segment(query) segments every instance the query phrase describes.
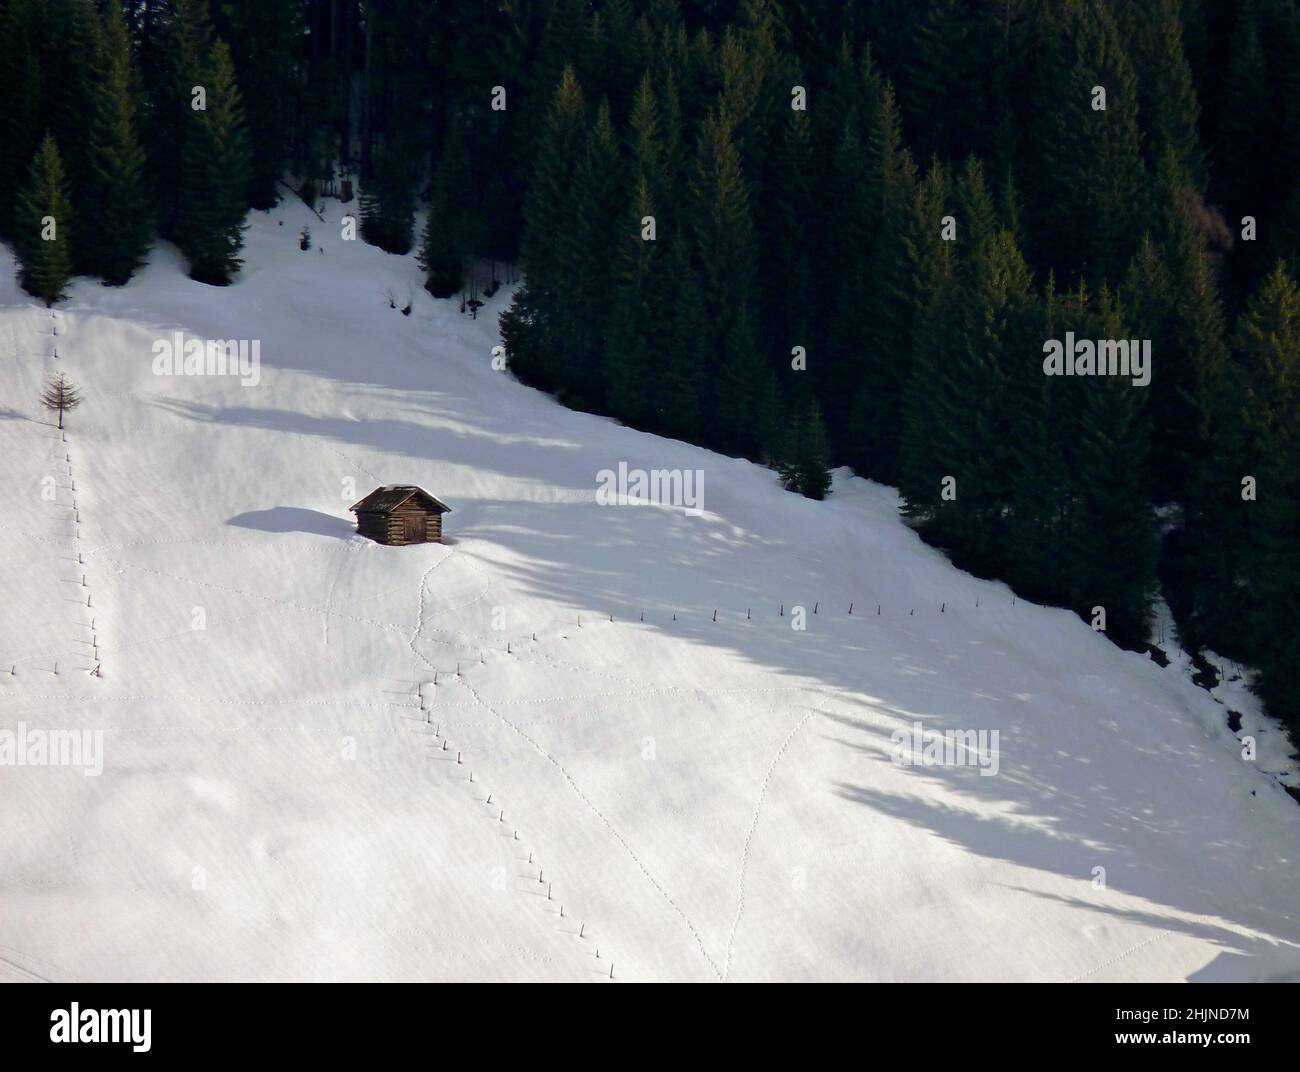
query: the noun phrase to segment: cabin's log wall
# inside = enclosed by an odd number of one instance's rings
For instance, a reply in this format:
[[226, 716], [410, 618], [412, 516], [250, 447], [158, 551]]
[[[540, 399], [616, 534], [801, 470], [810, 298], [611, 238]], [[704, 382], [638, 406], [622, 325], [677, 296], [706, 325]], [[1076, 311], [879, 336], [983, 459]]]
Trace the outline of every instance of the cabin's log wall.
[[383, 544], [401, 546], [413, 542], [406, 538], [406, 517], [422, 517], [424, 521], [424, 542], [441, 542], [441, 518], [439, 514], [427, 511], [417, 506], [404, 505], [387, 513], [369, 512], [357, 514], [357, 533]]

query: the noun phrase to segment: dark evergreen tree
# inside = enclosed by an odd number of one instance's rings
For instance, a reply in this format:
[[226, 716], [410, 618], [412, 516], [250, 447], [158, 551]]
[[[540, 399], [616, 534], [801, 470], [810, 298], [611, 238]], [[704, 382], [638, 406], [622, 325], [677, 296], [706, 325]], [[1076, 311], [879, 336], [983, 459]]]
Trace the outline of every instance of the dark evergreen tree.
[[1113, 17], [1101, 0], [1067, 0], [1035, 10], [1036, 34], [1030, 43], [1035, 59], [1032, 75], [1020, 97], [1025, 110], [1022, 161], [1016, 171], [1025, 186], [1028, 230], [1037, 261], [1069, 277], [1081, 274], [1093, 280], [1118, 279], [1126, 268], [1141, 232], [1137, 224], [1146, 211], [1146, 179], [1140, 151], [1137, 81]]
[[[40, 144], [43, 132], [41, 112], [42, 78], [36, 45], [36, 16], [39, 0], [6, 0], [0, 10], [0, 83], [6, 87], [4, 108], [0, 110], [0, 190], [16, 191], [26, 183], [32, 159]], [[17, 239], [17, 204], [12, 196], [0, 197], [0, 235]]]
[[15, 244], [19, 262], [19, 281], [27, 292], [51, 305], [63, 298], [72, 274], [70, 236], [73, 220], [66, 180], [58, 147], [52, 135], [47, 133], [31, 165], [27, 186], [18, 194], [15, 234]]
[[206, 0], [163, 0], [156, 11], [151, 11], [143, 69], [149, 104], [146, 115], [150, 169], [158, 201], [157, 219], [162, 236], [179, 243], [178, 226], [183, 198], [189, 192], [186, 184], [188, 162], [202, 150], [198, 109], [209, 88], [206, 84], [211, 68], [211, 55], [215, 37]]
[[373, 153], [373, 175], [364, 185], [361, 192], [361, 235], [365, 241], [391, 254], [404, 255], [411, 251], [414, 240], [414, 217], [416, 201], [417, 174], [415, 156], [410, 147], [400, 141], [392, 141]]
[[1184, 48], [1180, 0], [1113, 0], [1116, 19], [1128, 48], [1137, 79], [1139, 116], [1141, 121], [1148, 165], [1154, 168], [1167, 152], [1172, 153], [1180, 170], [1200, 184], [1205, 180], [1205, 161], [1200, 145], [1199, 124], [1200, 110], [1192, 74]]
[[247, 122], [250, 157], [248, 196], [253, 209], [266, 209], [276, 205], [289, 142], [284, 133], [292, 126], [292, 110], [301, 73], [301, 0], [223, 0], [214, 6], [218, 32], [231, 44], [232, 58], [243, 99], [249, 103]]
[[[96, 113], [99, 94], [97, 76], [102, 69], [100, 24], [94, 0], [43, 0], [38, 6], [36, 42], [42, 79], [41, 118], [59, 144], [70, 192], [75, 203], [90, 205], [89, 183], [91, 172], [89, 153], [91, 126]], [[83, 258], [83, 247], [78, 242], [72, 249], [74, 268], [81, 272], [89, 269]]]
[[704, 302], [698, 276], [692, 263], [687, 239], [676, 229], [667, 240], [663, 281], [668, 295], [659, 311], [663, 327], [652, 348], [652, 356], [657, 354], [664, 379], [661, 406], [656, 424], [664, 433], [693, 442], [703, 442], [707, 425], [706, 371], [711, 365], [705, 354], [708, 336]]
[[820, 410], [815, 403], [809, 403], [793, 417], [778, 467], [778, 472], [785, 488], [816, 500], [824, 499], [830, 490], [832, 481], [828, 465], [828, 445]]
[[464, 134], [457, 122], [450, 126], [435, 173], [429, 209], [421, 243], [420, 264], [426, 274], [425, 288], [436, 298], [448, 298], [461, 289], [466, 258], [471, 254], [477, 212], [473, 203], [474, 191]]
[[[1065, 379], [1056, 394], [1057, 409], [1053, 415], [1056, 442], [1065, 459], [1068, 480], [1060, 545], [1064, 567], [1059, 570], [1070, 604], [1090, 621], [1098, 607], [1104, 609], [1107, 635], [1121, 644], [1138, 645], [1147, 642], [1151, 606], [1156, 590], [1156, 562], [1158, 551], [1154, 514], [1148, 500], [1149, 429], [1145, 390], [1124, 377], [1096, 376]], [[1062, 327], [1085, 339], [1121, 339], [1129, 336], [1123, 313], [1105, 287], [1093, 303], [1082, 290], [1065, 306]]]
[[1256, 0], [1243, 0], [1237, 9], [1232, 31], [1230, 57], [1223, 88], [1216, 142], [1220, 154], [1215, 171], [1216, 187], [1229, 212], [1235, 216], [1245, 213], [1261, 214], [1257, 182], [1267, 171], [1263, 156], [1271, 150], [1262, 136], [1266, 130], [1269, 91], [1267, 70]]
[[603, 365], [605, 393], [611, 413], [632, 426], [660, 430], [664, 405], [659, 397], [663, 380], [652, 364], [660, 353], [663, 336], [662, 326], [669, 310], [661, 300], [667, 281], [658, 254], [658, 242], [642, 238], [642, 220], [655, 214], [649, 177], [641, 173], [631, 211], [625, 215], [624, 232], [619, 238], [613, 299], [608, 318], [607, 344]]
[[727, 118], [715, 112], [701, 130], [695, 171], [691, 181], [696, 250], [708, 329], [705, 353], [715, 363], [712, 377], [720, 420], [713, 444], [721, 449], [756, 458], [771, 447], [774, 415], [766, 400], [776, 392], [770, 368], [759, 346], [753, 309], [755, 248], [750, 212], [750, 192]]
[[[1226, 461], [1237, 469], [1225, 483], [1237, 484], [1236, 501], [1231, 503], [1237, 583], [1235, 604], [1221, 608], [1227, 619], [1218, 624], [1217, 635], [1239, 634], [1234, 645], [1260, 670], [1259, 690], [1269, 708], [1300, 729], [1300, 690], [1294, 678], [1300, 647], [1295, 621], [1300, 608], [1300, 290], [1280, 264], [1264, 281], [1238, 325], [1235, 342], [1241, 379], [1236, 405], [1235, 449]], [[1246, 478], [1253, 478], [1253, 495], [1243, 490]]]
[[120, 8], [112, 4], [105, 12], [103, 66], [90, 136], [87, 193], [94, 210], [86, 214], [79, 229], [78, 243], [86, 268], [112, 286], [125, 284], [143, 262], [151, 242], [151, 200], [146, 177], [147, 157], [137, 135], [137, 87], [133, 70], [130, 38]]
[[572, 356], [562, 369], [560, 386], [571, 403], [581, 408], [598, 408], [603, 404], [605, 381], [602, 366], [606, 356], [607, 326], [613, 307], [619, 267], [618, 251], [628, 242], [627, 219], [628, 186], [608, 103], [601, 101], [588, 134], [580, 161], [574, 173], [569, 199], [572, 222], [561, 233], [562, 257], [573, 269], [568, 277], [568, 303], [572, 321], [566, 341]]
[[244, 127], [243, 108], [226, 44], [218, 40], [212, 47], [205, 68], [206, 109], [191, 112], [185, 132], [182, 189], [175, 226], [175, 241], [189, 262], [192, 279], [221, 287], [230, 283], [240, 267], [248, 199], [249, 151]]
[[571, 337], [572, 314], [567, 301], [574, 266], [565, 263], [565, 234], [572, 220], [568, 200], [585, 133], [586, 121], [584, 98], [573, 68], [568, 66], [555, 90], [540, 143], [524, 209], [525, 230], [520, 250], [527, 277], [511, 308], [502, 317], [501, 329], [511, 368], [521, 379], [548, 390], [558, 386], [562, 365], [569, 353], [567, 340]]

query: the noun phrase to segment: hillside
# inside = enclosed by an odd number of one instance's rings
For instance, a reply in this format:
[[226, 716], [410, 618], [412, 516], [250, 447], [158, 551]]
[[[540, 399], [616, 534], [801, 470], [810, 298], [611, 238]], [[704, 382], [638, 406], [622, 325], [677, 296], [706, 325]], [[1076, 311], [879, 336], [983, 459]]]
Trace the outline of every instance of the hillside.
[[[10, 254], [0, 255], [0, 426], [1, 728], [103, 730], [103, 773], [19, 765], [0, 771], [0, 975], [57, 979], [553, 979], [614, 980], [1176, 980], [1281, 978], [1300, 974], [1300, 811], [1267, 769], [1283, 771], [1285, 744], [1244, 695], [1233, 698], [1260, 742], [1261, 763], [1244, 763], [1220, 702], [1192, 684], [1184, 658], [1166, 667], [1115, 647], [1070, 613], [1017, 601], [1005, 587], [961, 574], [898, 520], [896, 493], [840, 471], [825, 503], [786, 494], [766, 469], [565, 409], [491, 366], [503, 291], [473, 320], [422, 292], [415, 260], [336, 240], [338, 203], [309, 253], [298, 251], [301, 205], [253, 215], [239, 283], [223, 290], [191, 282], [166, 246], [125, 289], [79, 283], [54, 315], [16, 289]], [[386, 549], [355, 536], [346, 506], [381, 483], [417, 483], [452, 505], [446, 545]], [[174, 334], [260, 341], [260, 381], [153, 375], [153, 344]], [[903, 767], [891, 763], [892, 733], [919, 721], [932, 730], [998, 730], [996, 775], [971, 766]], [[703, 472], [703, 511], [596, 504], [597, 474], [619, 466]], [[36, 404], [42, 381], [62, 369], [85, 395], [63, 442]]]

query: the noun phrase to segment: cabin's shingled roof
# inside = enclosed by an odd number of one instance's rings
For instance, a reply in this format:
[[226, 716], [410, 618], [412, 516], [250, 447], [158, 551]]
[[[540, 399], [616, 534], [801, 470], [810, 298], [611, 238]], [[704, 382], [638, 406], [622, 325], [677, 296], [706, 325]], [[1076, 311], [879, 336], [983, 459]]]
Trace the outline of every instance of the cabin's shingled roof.
[[427, 501], [426, 505], [440, 513], [450, 512], [451, 508], [440, 500], [417, 486], [411, 485], [385, 485], [374, 490], [349, 508], [350, 512], [372, 512], [387, 513], [418, 495]]

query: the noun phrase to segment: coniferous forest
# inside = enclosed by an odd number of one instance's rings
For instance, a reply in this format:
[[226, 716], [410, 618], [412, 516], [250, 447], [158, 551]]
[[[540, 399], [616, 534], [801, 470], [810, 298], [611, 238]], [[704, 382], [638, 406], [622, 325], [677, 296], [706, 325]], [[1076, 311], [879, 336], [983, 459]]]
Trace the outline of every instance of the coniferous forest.
[[[141, 0], [0, 0], [0, 236], [17, 251], [24, 287], [53, 304], [75, 274], [125, 285], [159, 238], [175, 245], [198, 282], [238, 283], [244, 216], [291, 196], [308, 202], [355, 182], [361, 239], [397, 255], [417, 251], [430, 293], [474, 305], [480, 292], [520, 279], [501, 332], [513, 374], [573, 407], [774, 466], [790, 491], [822, 499], [832, 466], [899, 488], [909, 523], [971, 573], [1004, 579], [1023, 597], [1073, 608], [1127, 647], [1148, 642], [1155, 600], [1167, 600], [1187, 650], [1209, 649], [1255, 668], [1257, 690], [1274, 713], [1300, 728], [1300, 1], [1293, 0]], [[1066, 338], [1150, 342], [1150, 376], [1044, 375], [1045, 344]]]

